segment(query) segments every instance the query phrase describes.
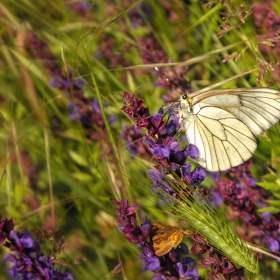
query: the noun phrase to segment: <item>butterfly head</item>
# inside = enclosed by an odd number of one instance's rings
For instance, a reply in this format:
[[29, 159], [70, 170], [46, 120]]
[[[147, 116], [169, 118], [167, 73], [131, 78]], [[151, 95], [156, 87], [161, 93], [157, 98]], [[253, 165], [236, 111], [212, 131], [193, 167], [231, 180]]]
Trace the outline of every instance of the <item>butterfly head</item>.
[[185, 113], [191, 113], [192, 111], [192, 98], [187, 95], [188, 94], [184, 92], [184, 94], [183, 92], [179, 99], [180, 106], [180, 110], [184, 112]]

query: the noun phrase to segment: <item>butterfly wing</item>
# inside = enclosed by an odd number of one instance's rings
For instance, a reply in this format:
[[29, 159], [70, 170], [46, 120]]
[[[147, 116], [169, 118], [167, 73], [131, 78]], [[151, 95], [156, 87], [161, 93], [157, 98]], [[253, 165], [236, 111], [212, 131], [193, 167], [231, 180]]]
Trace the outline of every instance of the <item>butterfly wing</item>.
[[213, 91], [193, 96], [193, 107], [192, 113], [189, 118], [184, 119], [187, 137], [191, 143], [196, 145], [200, 152], [199, 164], [210, 171], [219, 171], [226, 170], [241, 164], [250, 158], [253, 154], [257, 146], [255, 137], [268, 129], [280, 120], [280, 91], [267, 88], [254, 88], [252, 89], [242, 89], [220, 90]]

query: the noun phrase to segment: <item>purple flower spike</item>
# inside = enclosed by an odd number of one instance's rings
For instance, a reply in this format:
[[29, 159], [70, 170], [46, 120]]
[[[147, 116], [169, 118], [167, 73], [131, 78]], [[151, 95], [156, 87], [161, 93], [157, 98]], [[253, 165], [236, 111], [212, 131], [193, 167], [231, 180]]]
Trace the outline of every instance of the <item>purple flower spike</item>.
[[[145, 137], [142, 142], [148, 149], [157, 161], [158, 162], [157, 169], [160, 170], [167, 170], [167, 172], [174, 171], [178, 174], [181, 172], [180, 169], [185, 163], [188, 156], [195, 159], [199, 158], [199, 153], [197, 147], [191, 144], [184, 149], [181, 150], [180, 143], [173, 138], [178, 130], [178, 120], [177, 116], [173, 121], [173, 115], [167, 123], [163, 120], [164, 116], [163, 108], [160, 108], [158, 112], [155, 116], [151, 116], [148, 109], [143, 106], [143, 100], [137, 98], [127, 92], [124, 92], [123, 99], [127, 105], [120, 110], [125, 112], [128, 116], [136, 121], [136, 127], [146, 127], [148, 130]], [[127, 147], [132, 150], [133, 145]]]
[[242, 165], [227, 171], [218, 173], [213, 178], [215, 181], [218, 188], [219, 192], [225, 203], [231, 206], [235, 213], [235, 217], [240, 217], [244, 224], [244, 236], [246, 236], [246, 240], [255, 242], [258, 239], [267, 244], [269, 250], [279, 253], [280, 249], [279, 241], [279, 227], [280, 213], [273, 213], [265, 212], [260, 215], [258, 212], [258, 208], [264, 208], [269, 207], [268, 201], [273, 198], [270, 192], [258, 186], [254, 185], [255, 180], [250, 170], [252, 164], [251, 160]]
[[[62, 70], [54, 57], [51, 53], [46, 42], [42, 41], [35, 33], [28, 34], [28, 43], [37, 59], [44, 61], [43, 65], [49, 71], [49, 75], [53, 78], [50, 81], [50, 85], [58, 89], [66, 92], [66, 96], [70, 99], [69, 106], [71, 110], [69, 114], [69, 118], [74, 121], [80, 121], [87, 130], [91, 129], [92, 131], [87, 137], [94, 140], [100, 138], [100, 131], [105, 131], [105, 124], [97, 100], [90, 98], [84, 97], [83, 86], [85, 85], [85, 81], [80, 78], [75, 79], [73, 75], [73, 71], [69, 68], [66, 73]], [[77, 4], [81, 9], [88, 7], [88, 3], [84, 2], [84, 4], [78, 3]], [[114, 116], [108, 116], [109, 123], [113, 123], [117, 118]], [[103, 107], [107, 107], [106, 103]]]
[[[137, 208], [134, 206], [129, 206], [127, 200], [122, 199], [121, 201], [111, 200], [112, 203], [118, 206], [116, 210], [118, 214], [120, 229], [125, 235], [128, 241], [135, 244], [138, 244], [138, 247], [142, 252], [139, 258], [144, 264], [140, 272], [144, 272], [148, 270], [154, 272], [153, 279], [172, 280], [178, 280], [185, 277], [193, 276], [193, 279], [204, 280], [198, 276], [197, 270], [194, 268], [195, 264], [194, 259], [187, 257], [189, 251], [187, 245], [182, 243], [178, 245], [176, 249], [173, 248], [169, 253], [161, 257], [157, 256], [154, 250], [153, 237], [157, 230], [151, 226], [147, 219], [145, 219], [144, 223], [140, 228], [136, 223], [134, 210]], [[151, 169], [151, 176], [160, 177], [160, 172]], [[130, 239], [127, 238], [128, 233], [130, 234]], [[159, 180], [154, 178], [154, 181]], [[131, 212], [127, 209], [133, 210]]]
[[3, 220], [0, 214], [0, 235], [3, 241], [5, 240], [4, 246], [11, 250], [14, 254], [8, 254], [4, 257], [4, 261], [12, 262], [13, 266], [8, 269], [8, 273], [12, 278], [21, 279], [37, 279], [46, 279], [69, 280], [73, 280], [73, 276], [69, 272], [61, 273], [60, 269], [55, 268], [50, 255], [44, 256], [41, 250], [39, 243], [32, 238], [27, 230], [25, 230], [21, 233], [13, 230], [14, 226], [12, 220]]

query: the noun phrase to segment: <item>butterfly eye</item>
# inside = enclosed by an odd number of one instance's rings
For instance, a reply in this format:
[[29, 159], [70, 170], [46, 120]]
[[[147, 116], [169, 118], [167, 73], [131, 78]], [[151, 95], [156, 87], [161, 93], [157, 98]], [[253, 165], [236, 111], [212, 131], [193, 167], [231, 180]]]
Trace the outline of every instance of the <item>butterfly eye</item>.
[[186, 100], [187, 98], [187, 94], [185, 93], [182, 94], [182, 99]]

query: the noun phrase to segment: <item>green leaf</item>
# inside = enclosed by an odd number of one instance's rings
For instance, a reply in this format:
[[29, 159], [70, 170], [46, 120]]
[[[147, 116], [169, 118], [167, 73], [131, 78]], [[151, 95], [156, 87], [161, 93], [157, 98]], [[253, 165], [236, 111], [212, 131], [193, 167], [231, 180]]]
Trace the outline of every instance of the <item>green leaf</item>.
[[279, 213], [279, 208], [276, 208], [272, 206], [271, 207], [261, 208], [263, 209], [258, 209], [257, 212], [260, 213], [268, 212], [274, 214]]
[[263, 176], [262, 177], [264, 181], [274, 182], [279, 178], [277, 176], [269, 173], [267, 174], [266, 174]]
[[272, 161], [276, 160], [278, 156], [277, 153], [274, 148], [271, 148], [271, 157]]
[[73, 173], [72, 176], [80, 181], [84, 182], [84, 183], [88, 182], [92, 182], [93, 180], [93, 176], [85, 173]]
[[276, 170], [280, 170], [280, 162], [278, 162], [275, 167]]
[[279, 211], [280, 209], [280, 200], [265, 200], [265, 202], [266, 202], [272, 206], [276, 207], [276, 209], [277, 207]]
[[88, 167], [89, 165], [89, 163], [79, 154], [73, 151], [70, 151], [68, 152], [73, 161], [81, 166]]
[[280, 187], [277, 183], [267, 182], [257, 182], [259, 183], [255, 183], [259, 186], [263, 188], [272, 192], [276, 192], [280, 193]]
[[276, 198], [280, 199], [280, 193], [273, 193]]

